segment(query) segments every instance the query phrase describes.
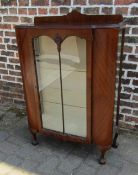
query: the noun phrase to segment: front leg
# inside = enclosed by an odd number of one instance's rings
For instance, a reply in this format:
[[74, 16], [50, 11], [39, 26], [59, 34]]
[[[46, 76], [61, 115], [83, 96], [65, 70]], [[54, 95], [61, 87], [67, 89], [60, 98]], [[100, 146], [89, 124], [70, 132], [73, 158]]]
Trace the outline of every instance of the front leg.
[[118, 139], [118, 133], [116, 132], [113, 140], [112, 147], [114, 148], [118, 148], [117, 137]]
[[32, 131], [31, 130], [32, 138], [32, 145], [36, 146], [37, 145], [39, 144], [37, 138], [37, 133]]
[[105, 152], [107, 151], [101, 150], [101, 154], [99, 160], [99, 164], [103, 165], [106, 164], [105, 156]]
[[101, 154], [100, 153], [99, 164], [103, 165], [106, 164], [105, 155], [106, 151], [110, 149], [109, 148], [112, 146], [98, 146], [100, 150]]
[[119, 133], [119, 128], [117, 127], [116, 126], [115, 133], [113, 140], [112, 145], [113, 148], [117, 148], [118, 146], [117, 140]]

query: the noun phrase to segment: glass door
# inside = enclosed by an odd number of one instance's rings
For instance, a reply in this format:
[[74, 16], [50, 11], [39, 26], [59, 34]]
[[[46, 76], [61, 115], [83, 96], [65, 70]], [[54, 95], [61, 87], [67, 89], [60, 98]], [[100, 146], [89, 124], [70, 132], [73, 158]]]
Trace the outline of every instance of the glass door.
[[61, 46], [61, 64], [63, 92], [63, 99], [64, 117], [65, 133], [78, 136], [86, 137], [86, 85], [86, 42], [85, 40], [75, 36], [72, 36], [65, 39]]
[[75, 36], [71, 36], [66, 38], [61, 44], [61, 53], [58, 52], [57, 45], [54, 40], [47, 36], [41, 36], [34, 39], [34, 45], [37, 75], [38, 79], [39, 91], [40, 97], [42, 122], [43, 128], [55, 131], [62, 132], [63, 134], [67, 134], [76, 136], [87, 137], [87, 126], [86, 103], [86, 40]]
[[[34, 50], [38, 52], [37, 53], [35, 53], [36, 66], [38, 81], [40, 97], [41, 109], [42, 122], [43, 128], [49, 129], [57, 131], [63, 132], [62, 115], [61, 95], [60, 71], [59, 68], [59, 60], [57, 48], [56, 44], [50, 37], [46, 36], [40, 36], [40, 37], [36, 39], [39, 41], [34, 40], [35, 44], [34, 45], [37, 49]], [[39, 50], [39, 54], [38, 51], [38, 49]]]

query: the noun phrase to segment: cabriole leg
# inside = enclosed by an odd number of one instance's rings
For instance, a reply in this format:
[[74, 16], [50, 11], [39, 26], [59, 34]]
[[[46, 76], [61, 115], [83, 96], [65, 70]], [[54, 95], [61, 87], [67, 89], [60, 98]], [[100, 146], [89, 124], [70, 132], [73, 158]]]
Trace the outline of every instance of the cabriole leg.
[[102, 146], [98, 145], [98, 146], [100, 150], [101, 154], [100, 153], [99, 163], [102, 165], [106, 164], [105, 155], [106, 151], [110, 149], [111, 147], [111, 145], [107, 146]]
[[105, 153], [106, 151], [105, 150], [101, 150], [101, 155], [100, 156], [99, 163], [102, 165], [106, 164], [105, 157]]

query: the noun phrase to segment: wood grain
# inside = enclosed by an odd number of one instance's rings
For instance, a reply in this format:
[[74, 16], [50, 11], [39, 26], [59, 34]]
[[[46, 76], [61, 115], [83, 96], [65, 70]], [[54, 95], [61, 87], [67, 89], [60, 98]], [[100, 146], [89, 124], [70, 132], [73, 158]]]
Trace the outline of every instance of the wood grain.
[[[92, 143], [93, 142], [99, 146], [102, 152], [104, 152], [109, 149], [112, 143], [113, 118], [114, 106], [115, 81], [116, 67], [117, 47], [118, 37], [118, 33], [121, 26], [120, 23], [122, 23], [123, 19], [121, 15], [98, 15], [94, 16], [90, 15], [82, 15], [77, 12], [73, 12], [67, 16], [53, 17], [36, 17], [34, 21], [34, 25], [15, 26], [20, 60], [23, 79], [24, 89], [26, 100], [27, 107], [28, 111], [28, 119], [30, 131], [34, 133], [39, 132], [46, 135], [51, 135], [59, 138], [63, 140], [66, 140], [78, 142]], [[55, 40], [56, 35], [59, 35], [63, 42], [67, 37], [72, 36], [77, 36], [86, 39], [87, 65], [87, 106], [87, 137], [83, 138], [69, 135], [63, 135], [62, 133], [54, 132], [49, 130], [45, 130], [42, 125], [41, 116], [40, 99], [38, 89], [38, 81], [37, 79], [35, 58], [33, 48], [33, 38], [41, 36], [48, 36]]]

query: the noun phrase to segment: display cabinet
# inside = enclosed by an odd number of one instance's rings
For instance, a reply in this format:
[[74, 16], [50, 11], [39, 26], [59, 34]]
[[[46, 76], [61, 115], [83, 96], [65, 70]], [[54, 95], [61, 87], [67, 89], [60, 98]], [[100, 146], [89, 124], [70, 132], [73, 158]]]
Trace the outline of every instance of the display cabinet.
[[[29, 127], [33, 137], [33, 144], [37, 144], [37, 133], [41, 133], [45, 135], [51, 135], [65, 141], [70, 141], [90, 144], [93, 143], [97, 144], [101, 151], [100, 163], [105, 164], [104, 156], [105, 152], [112, 146], [113, 128], [114, 100], [115, 86], [117, 50], [119, 31], [123, 30], [123, 19], [121, 15], [98, 15], [96, 16], [80, 14], [79, 12], [74, 11], [65, 16], [47, 17], [35, 17], [34, 21], [34, 25], [22, 25], [16, 26], [16, 33], [20, 59], [23, 81], [27, 110]], [[118, 110], [119, 108], [119, 99], [118, 101]], [[116, 137], [114, 143], [116, 142]]]

